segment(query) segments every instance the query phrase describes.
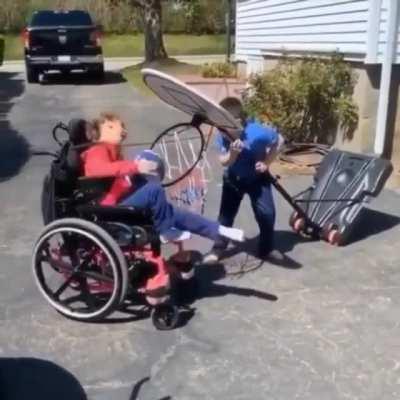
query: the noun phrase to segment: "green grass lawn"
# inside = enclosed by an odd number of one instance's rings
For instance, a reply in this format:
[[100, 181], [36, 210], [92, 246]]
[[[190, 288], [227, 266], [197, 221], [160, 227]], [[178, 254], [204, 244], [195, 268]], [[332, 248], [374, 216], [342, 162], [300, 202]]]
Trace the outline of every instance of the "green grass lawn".
[[153, 93], [144, 83], [142, 78], [141, 69], [145, 67], [150, 67], [167, 73], [172, 75], [176, 75], [197, 74], [201, 72], [201, 66], [195, 65], [179, 62], [174, 59], [169, 59], [160, 61], [146, 65], [142, 63], [134, 66], [123, 69], [122, 73], [125, 79], [129, 82], [144, 95], [152, 95]]
[[[167, 51], [170, 56], [182, 54], [194, 55], [199, 54], [223, 54], [225, 51], [225, 35], [204, 35], [200, 36], [190, 35], [171, 35], [165, 34], [164, 38]], [[143, 56], [144, 50], [144, 38], [142, 34], [127, 34], [123, 35], [106, 35], [103, 39], [103, 49], [106, 57], [128, 57]], [[23, 50], [22, 41], [19, 34], [2, 36], [5, 40], [5, 49], [4, 60], [14, 60], [21, 59], [23, 55]]]
[[0, 35], [0, 40], [3, 39], [4, 41], [4, 60], [17, 60], [22, 58], [23, 56], [23, 45], [22, 40], [20, 35], [6, 35], [4, 36]]

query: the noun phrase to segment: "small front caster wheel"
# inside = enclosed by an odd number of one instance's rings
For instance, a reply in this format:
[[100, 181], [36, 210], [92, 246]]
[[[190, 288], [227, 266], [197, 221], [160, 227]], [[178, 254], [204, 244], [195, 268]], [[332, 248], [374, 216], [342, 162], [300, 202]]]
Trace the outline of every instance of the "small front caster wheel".
[[156, 329], [161, 330], [171, 330], [177, 327], [179, 320], [179, 312], [178, 307], [170, 304], [159, 305], [154, 307], [151, 314], [152, 322]]

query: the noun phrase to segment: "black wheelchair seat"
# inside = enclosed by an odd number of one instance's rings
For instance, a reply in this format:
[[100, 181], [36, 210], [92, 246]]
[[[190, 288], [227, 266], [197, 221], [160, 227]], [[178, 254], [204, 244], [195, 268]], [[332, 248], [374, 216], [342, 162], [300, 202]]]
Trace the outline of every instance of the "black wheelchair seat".
[[87, 130], [88, 128], [88, 122], [82, 119], [71, 119], [68, 125], [69, 138], [69, 142], [66, 151], [65, 159], [67, 168], [70, 174], [73, 174], [77, 176], [81, 174], [82, 170], [81, 153], [89, 147], [90, 143]]
[[104, 206], [100, 205], [101, 200], [111, 187], [116, 177], [84, 177], [81, 155], [91, 144], [88, 135], [89, 123], [83, 119], [73, 119], [63, 128], [68, 134], [68, 140], [62, 142], [53, 131], [53, 135], [61, 147], [57, 157], [52, 164], [50, 172], [44, 181], [42, 193], [42, 208], [43, 220], [46, 225], [56, 219], [74, 217], [78, 217], [98, 223], [105, 222], [116, 222], [129, 225], [153, 227], [153, 222], [150, 210], [145, 210], [132, 207], [116, 206]]
[[71, 119], [68, 124], [69, 141], [75, 146], [83, 145], [88, 143], [90, 138], [88, 136], [88, 128], [89, 124], [87, 120], [81, 119]]
[[115, 179], [114, 177], [95, 177], [97, 178], [89, 177], [91, 178], [85, 177], [79, 177], [75, 183], [75, 190], [80, 193], [89, 201], [96, 199], [99, 200], [110, 188]]

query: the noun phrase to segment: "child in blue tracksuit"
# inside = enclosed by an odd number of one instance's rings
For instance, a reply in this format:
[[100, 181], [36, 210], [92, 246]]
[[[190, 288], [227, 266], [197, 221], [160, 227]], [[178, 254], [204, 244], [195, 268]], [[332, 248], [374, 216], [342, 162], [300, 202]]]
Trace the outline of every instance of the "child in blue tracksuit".
[[[265, 259], [273, 249], [274, 241], [275, 207], [272, 194], [270, 181], [267, 173], [269, 165], [275, 157], [280, 147], [284, 141], [275, 128], [263, 125], [257, 121], [244, 118], [242, 106], [239, 100], [235, 98], [227, 98], [219, 104], [232, 114], [235, 118], [240, 119], [244, 127], [239, 139], [232, 142], [220, 131], [217, 136], [216, 143], [219, 153], [220, 162], [225, 168], [223, 180], [219, 217], [219, 223], [225, 226], [232, 226], [239, 209], [242, 200], [245, 194], [249, 195], [254, 215], [260, 230], [258, 249], [258, 256]], [[204, 262], [216, 262], [228, 245], [228, 240], [219, 237], [215, 243], [210, 253], [204, 257]]]

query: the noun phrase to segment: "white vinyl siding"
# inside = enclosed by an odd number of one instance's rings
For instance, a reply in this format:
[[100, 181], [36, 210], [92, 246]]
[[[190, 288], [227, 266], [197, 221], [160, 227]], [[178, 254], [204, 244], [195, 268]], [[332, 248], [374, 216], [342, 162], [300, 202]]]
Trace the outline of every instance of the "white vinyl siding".
[[[236, 23], [236, 59], [246, 61], [250, 59], [262, 58], [266, 54], [286, 52], [305, 53], [325, 53], [335, 51], [344, 53], [347, 58], [373, 63], [381, 62], [386, 40], [386, 36], [388, 8], [388, 0], [237, 0]], [[397, 62], [400, 62], [400, 47], [399, 45]]]
[[251, 0], [243, 1], [239, 0], [237, 6], [236, 54], [238, 59], [245, 59], [249, 56], [256, 56], [276, 51], [323, 52], [336, 51], [353, 54], [366, 54], [368, 19], [368, 0]]
[[[380, 16], [379, 27], [379, 37], [377, 49], [377, 61], [382, 62], [384, 51], [385, 51], [388, 22], [388, 9], [389, 7], [388, 0], [382, 0], [382, 4]], [[398, 41], [396, 63], [400, 63], [400, 31], [399, 29], [398, 37]]]

